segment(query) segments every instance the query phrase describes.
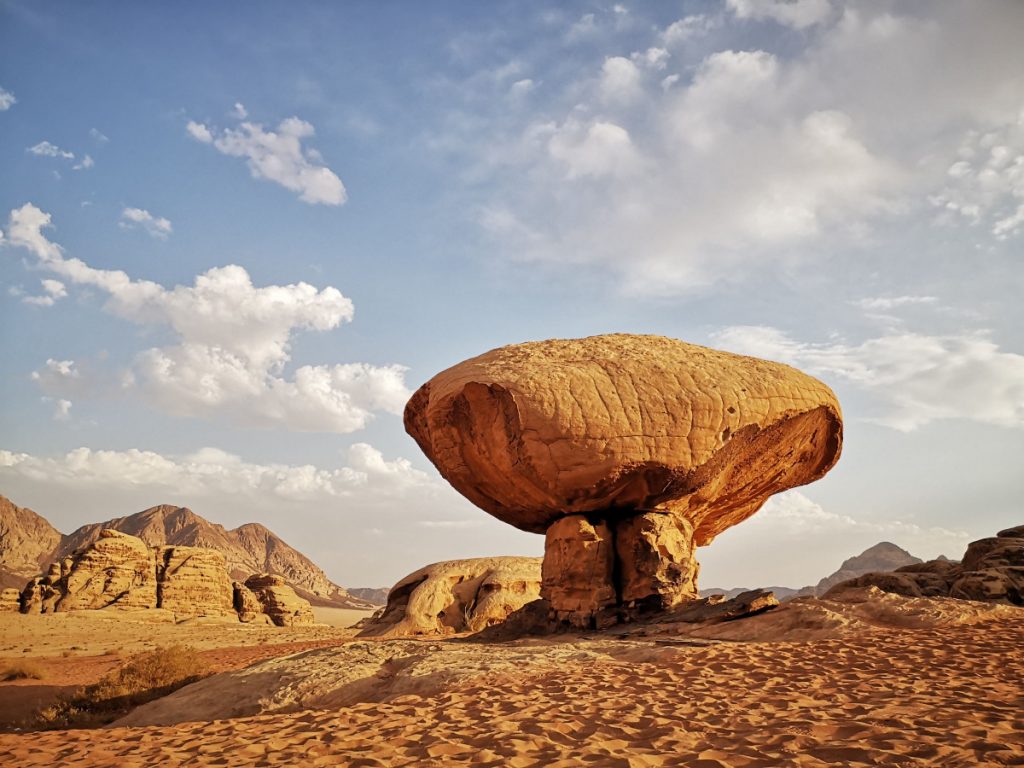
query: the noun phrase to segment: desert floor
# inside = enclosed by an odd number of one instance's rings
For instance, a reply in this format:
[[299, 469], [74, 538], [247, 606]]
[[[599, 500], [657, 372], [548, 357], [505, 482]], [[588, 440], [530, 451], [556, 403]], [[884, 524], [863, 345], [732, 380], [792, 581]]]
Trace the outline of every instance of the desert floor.
[[[489, 644], [460, 641], [355, 641], [311, 649], [212, 677], [135, 711], [136, 719], [186, 718], [226, 711], [247, 688], [263, 685], [270, 698], [250, 695], [254, 706], [278, 706], [279, 711], [233, 718], [150, 726], [0, 735], [0, 764], [22, 766], [281, 765], [410, 766], [464, 764], [478, 766], [981, 766], [1024, 765], [1024, 610], [1004, 607], [964, 619], [927, 621], [919, 602], [898, 621], [850, 623], [829, 629], [799, 606], [734, 623], [717, 635], [760, 634], [789, 625], [783, 636], [813, 638], [772, 642], [685, 638], [661, 628], [622, 635], [563, 636]], [[350, 671], [360, 663], [375, 671], [369, 681]], [[310, 707], [308, 697], [317, 685], [323, 695], [319, 707]]]

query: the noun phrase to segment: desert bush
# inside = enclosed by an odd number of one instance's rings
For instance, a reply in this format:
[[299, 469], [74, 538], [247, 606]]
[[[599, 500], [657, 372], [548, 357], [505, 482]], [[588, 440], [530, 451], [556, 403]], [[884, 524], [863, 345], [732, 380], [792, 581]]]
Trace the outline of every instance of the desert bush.
[[0, 681], [4, 682], [25, 679], [35, 679], [40, 680], [46, 678], [46, 672], [40, 665], [30, 660], [23, 660], [11, 663], [0, 674]]
[[164, 696], [211, 673], [208, 667], [191, 647], [175, 645], [133, 655], [121, 666], [106, 675], [97, 682], [79, 689], [38, 713], [38, 724], [45, 728], [63, 728], [76, 726], [101, 725], [111, 722], [137, 706]]

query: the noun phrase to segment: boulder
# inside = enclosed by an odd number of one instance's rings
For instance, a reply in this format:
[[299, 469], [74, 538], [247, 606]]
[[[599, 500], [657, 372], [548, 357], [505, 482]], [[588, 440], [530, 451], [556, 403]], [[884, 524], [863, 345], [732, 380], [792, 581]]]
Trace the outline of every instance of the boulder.
[[[819, 479], [839, 458], [842, 439], [841, 411], [833, 392], [822, 383], [790, 367], [659, 337], [618, 334], [583, 339], [536, 342], [500, 348], [459, 364], [435, 376], [414, 394], [405, 408], [405, 427], [440, 472], [457, 490], [488, 513], [522, 530], [546, 534], [544, 594], [557, 618], [588, 627], [610, 611], [626, 618], [630, 603], [662, 608], [696, 596], [696, 566], [692, 550], [754, 514], [772, 494]], [[573, 530], [581, 537], [577, 544], [570, 541]], [[589, 584], [575, 580], [588, 573]]]
[[403, 578], [389, 592], [386, 606], [379, 616], [367, 621], [359, 636], [384, 636], [441, 635], [480, 630], [502, 622], [513, 612], [538, 599], [540, 594], [541, 558], [513, 557], [494, 557], [447, 561], [427, 566]]
[[234, 614], [232, 583], [228, 576], [226, 561], [222, 553], [214, 549], [186, 546], [166, 546], [156, 548], [157, 599], [159, 607], [174, 612], [176, 617], [189, 616], [225, 616]]
[[269, 616], [272, 622], [278, 626], [312, 625], [315, 620], [310, 603], [297, 595], [282, 577], [269, 574], [257, 574], [246, 580], [244, 586], [252, 592], [262, 607], [263, 613]]
[[245, 623], [258, 622], [269, 618], [263, 611], [263, 606], [253, 592], [241, 582], [236, 581], [232, 583], [233, 595], [233, 606], [241, 622]]

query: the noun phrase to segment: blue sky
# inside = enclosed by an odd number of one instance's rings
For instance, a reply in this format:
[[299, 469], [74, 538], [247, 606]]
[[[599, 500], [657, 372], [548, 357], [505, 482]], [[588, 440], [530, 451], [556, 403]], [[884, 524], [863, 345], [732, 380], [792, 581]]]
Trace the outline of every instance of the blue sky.
[[695, 3], [423, 3], [160, 4], [0, 3], [0, 345], [0, 492], [42, 513], [62, 529], [164, 503], [183, 504], [226, 526], [259, 519], [312, 556], [343, 585], [386, 584], [429, 561], [489, 554], [540, 554], [543, 540], [495, 522], [446, 487], [401, 428], [400, 410], [410, 391], [444, 367], [504, 343], [616, 331], [656, 333], [791, 363], [826, 380], [841, 397], [848, 426], [844, 457], [827, 479], [783, 496], [701, 552], [704, 585], [805, 584], [877, 540], [890, 539], [921, 556], [959, 555], [967, 541], [1020, 522], [1024, 447], [1024, 265], [1024, 52], [1019, 44], [1024, 8], [1017, 2], [941, 3], [726, 0]]

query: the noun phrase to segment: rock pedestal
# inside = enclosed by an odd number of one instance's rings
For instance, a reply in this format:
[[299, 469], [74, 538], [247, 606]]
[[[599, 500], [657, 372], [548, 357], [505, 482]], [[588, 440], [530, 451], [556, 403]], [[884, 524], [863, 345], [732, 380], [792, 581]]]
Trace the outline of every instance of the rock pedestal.
[[541, 595], [549, 602], [554, 619], [582, 628], [593, 628], [629, 618], [642, 611], [668, 609], [686, 600], [698, 598], [697, 577], [699, 566], [694, 556], [693, 528], [687, 519], [664, 513], [644, 512], [614, 521], [594, 520], [582, 515], [571, 515], [554, 522], [546, 534]]
[[546, 535], [542, 593], [556, 618], [578, 626], [601, 625], [647, 609], [665, 609], [696, 595], [697, 566], [692, 550], [756, 513], [771, 495], [821, 478], [838, 460], [843, 440], [839, 403], [827, 385], [788, 366], [701, 347], [662, 337], [615, 334], [579, 339], [533, 342], [496, 349], [440, 372], [417, 390], [404, 409], [405, 428], [450, 484], [478, 507], [513, 527]]

